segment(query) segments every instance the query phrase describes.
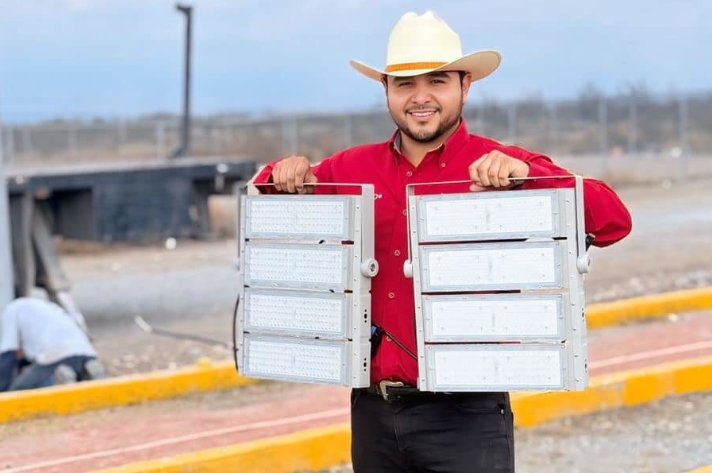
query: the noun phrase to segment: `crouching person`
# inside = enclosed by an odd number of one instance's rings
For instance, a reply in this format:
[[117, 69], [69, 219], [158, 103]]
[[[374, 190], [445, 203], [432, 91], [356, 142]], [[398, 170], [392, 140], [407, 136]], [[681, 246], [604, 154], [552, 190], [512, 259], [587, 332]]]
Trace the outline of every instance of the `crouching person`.
[[18, 298], [8, 304], [2, 312], [0, 323], [0, 392], [30, 389], [105, 377], [104, 370], [88, 337], [70, 316], [59, 306], [50, 302], [34, 298]]

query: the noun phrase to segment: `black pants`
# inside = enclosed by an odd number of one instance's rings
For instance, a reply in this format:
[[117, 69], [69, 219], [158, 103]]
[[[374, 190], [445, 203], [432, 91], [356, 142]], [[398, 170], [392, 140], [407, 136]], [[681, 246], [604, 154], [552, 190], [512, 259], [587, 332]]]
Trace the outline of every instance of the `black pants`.
[[352, 460], [355, 473], [424, 473], [429, 472], [466, 473], [514, 473], [514, 460], [513, 418], [508, 393], [483, 393], [425, 394], [394, 402], [386, 402], [381, 396], [356, 388], [351, 395]]

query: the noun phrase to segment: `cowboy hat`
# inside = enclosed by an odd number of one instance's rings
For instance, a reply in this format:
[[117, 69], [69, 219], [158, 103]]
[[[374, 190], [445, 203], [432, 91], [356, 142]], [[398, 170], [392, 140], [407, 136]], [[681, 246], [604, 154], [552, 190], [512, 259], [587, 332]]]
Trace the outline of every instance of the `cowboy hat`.
[[489, 50], [463, 55], [460, 37], [438, 15], [430, 10], [422, 15], [410, 12], [402, 16], [391, 32], [389, 39], [385, 70], [380, 70], [355, 60], [350, 61], [351, 66], [367, 77], [381, 82], [385, 75], [400, 77], [414, 76], [437, 71], [465, 71], [471, 73], [473, 81], [482, 79], [496, 70], [502, 60], [499, 52]]

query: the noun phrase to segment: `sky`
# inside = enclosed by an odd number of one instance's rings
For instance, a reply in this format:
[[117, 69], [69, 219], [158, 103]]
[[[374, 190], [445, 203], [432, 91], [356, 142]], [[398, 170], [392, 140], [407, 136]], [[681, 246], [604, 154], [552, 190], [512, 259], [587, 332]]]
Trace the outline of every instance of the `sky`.
[[[475, 99], [511, 100], [536, 95], [551, 99], [575, 97], [589, 84], [606, 93], [621, 93], [633, 84], [643, 84], [654, 93], [712, 90], [712, 0], [444, 0], [427, 2], [416, 0], [194, 0], [193, 110], [196, 114], [245, 113], [257, 116], [275, 113], [333, 112], [384, 107], [383, 91], [378, 84], [357, 74], [347, 62], [355, 58], [379, 68], [384, 66], [388, 34], [404, 12], [434, 10], [460, 34], [465, 53], [487, 48], [501, 51], [504, 60], [499, 70], [473, 88]], [[181, 112], [184, 17], [175, 10], [175, 2], [162, 0], [0, 0], [0, 116], [10, 124], [57, 118], [128, 117], [159, 112]]]

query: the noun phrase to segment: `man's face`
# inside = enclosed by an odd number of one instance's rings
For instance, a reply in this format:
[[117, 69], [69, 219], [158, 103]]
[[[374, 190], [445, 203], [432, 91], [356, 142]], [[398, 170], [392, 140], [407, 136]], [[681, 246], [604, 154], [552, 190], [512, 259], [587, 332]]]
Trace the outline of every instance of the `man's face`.
[[429, 74], [412, 77], [386, 77], [386, 92], [389, 111], [395, 123], [402, 132], [415, 141], [422, 143], [435, 142], [456, 125], [461, 115], [463, 106], [466, 101], [471, 79], [470, 75], [465, 75], [462, 81], [458, 72], [434, 72]]

